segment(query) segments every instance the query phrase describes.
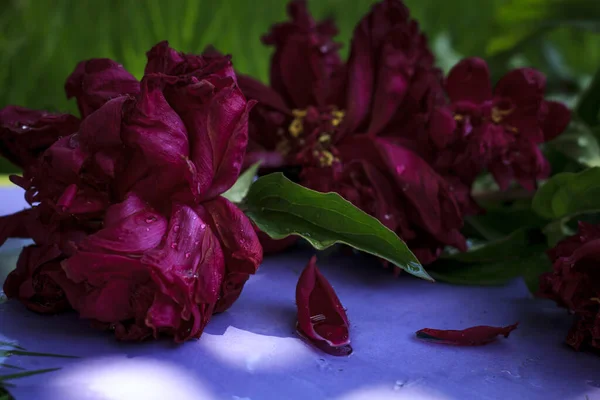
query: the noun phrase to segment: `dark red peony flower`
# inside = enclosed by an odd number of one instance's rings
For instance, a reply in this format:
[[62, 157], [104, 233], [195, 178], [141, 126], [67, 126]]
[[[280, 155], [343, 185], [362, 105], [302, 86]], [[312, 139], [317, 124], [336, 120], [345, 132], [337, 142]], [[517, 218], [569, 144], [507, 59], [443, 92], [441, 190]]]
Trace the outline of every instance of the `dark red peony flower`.
[[451, 169], [464, 181], [471, 183], [482, 170], [486, 169], [490, 171], [501, 188], [506, 189], [513, 178], [527, 189], [534, 190], [539, 179], [547, 178], [550, 166], [538, 147], [539, 144], [551, 140], [564, 131], [570, 120], [570, 111], [560, 103], [544, 100], [545, 78], [540, 72], [530, 68], [517, 69], [508, 73], [500, 80], [492, 91], [488, 68], [485, 61], [477, 58], [468, 58], [459, 63], [450, 71], [446, 84], [446, 90], [451, 101], [454, 118], [457, 122], [455, 135], [438, 159], [438, 168]]
[[578, 233], [558, 243], [555, 248], [548, 251], [548, 255], [553, 262], [553, 271], [543, 274], [540, 279], [540, 290], [539, 295], [556, 301], [559, 306], [566, 308], [575, 315], [575, 321], [565, 341], [576, 350], [586, 346], [600, 350], [600, 226], [580, 222]]
[[[229, 57], [184, 55], [173, 50], [164, 41], [148, 52], [148, 64], [142, 81], [133, 83], [129, 74], [111, 60], [92, 60], [80, 64], [66, 85], [68, 93], [76, 97], [84, 118], [77, 132], [59, 137], [24, 171], [23, 177], [13, 177], [13, 181], [23, 187], [32, 208], [0, 220], [0, 236], [30, 236], [36, 244], [22, 252], [17, 269], [7, 279], [4, 290], [9, 297], [18, 298], [36, 311], [55, 312], [69, 305], [98, 327], [114, 330], [118, 340], [137, 340], [166, 333], [179, 341], [199, 337], [213, 313], [224, 311], [238, 298], [246, 281], [262, 261], [262, 250], [251, 223], [239, 209], [220, 195], [234, 183], [240, 171], [247, 141], [247, 120], [253, 102], [247, 102], [237, 85]], [[24, 221], [26, 233], [18, 227], [17, 221]]]
[[249, 131], [250, 139], [245, 166], [262, 159], [264, 171], [279, 168], [300, 168], [299, 183], [316, 190], [337, 192], [379, 220], [406, 240], [423, 263], [433, 262], [447, 244], [465, 250], [465, 239], [458, 233], [463, 223], [463, 214], [471, 209], [469, 190], [461, 181], [448, 179], [432, 167], [431, 141], [444, 145], [451, 139], [455, 126], [451, 111], [446, 107], [440, 71], [433, 66], [434, 59], [416, 22], [410, 19], [408, 10], [400, 0], [386, 0], [379, 3], [360, 22], [355, 31], [348, 64], [342, 63], [336, 51], [340, 47], [331, 40], [337, 31], [331, 22], [316, 23], [308, 13], [305, 1], [291, 1], [288, 10], [291, 21], [275, 25], [263, 41], [276, 48], [271, 65], [271, 88], [247, 77], [239, 77], [240, 86], [248, 98], [260, 101], [251, 114]]
[[316, 266], [316, 256], [313, 256], [302, 273], [298, 281], [296, 291], [296, 300], [298, 312], [297, 332], [303, 338], [321, 350], [335, 356], [349, 355], [353, 352], [350, 344], [348, 319], [345, 311], [333, 288]]

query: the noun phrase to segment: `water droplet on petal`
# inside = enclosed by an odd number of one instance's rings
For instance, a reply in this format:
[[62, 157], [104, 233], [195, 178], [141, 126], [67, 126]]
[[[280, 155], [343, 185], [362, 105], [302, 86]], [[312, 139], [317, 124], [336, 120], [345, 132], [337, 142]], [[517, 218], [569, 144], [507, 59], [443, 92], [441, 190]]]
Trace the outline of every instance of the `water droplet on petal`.
[[27, 125], [23, 125], [22, 124], [21, 129], [25, 131], [25, 130], [29, 130], [31, 128]]
[[170, 247], [173, 249], [177, 249], [178, 245], [176, 242], [172, 242]]
[[385, 214], [383, 218], [385, 219], [383, 220], [389, 220], [387, 221], [391, 220], [392, 217], [391, 214]]
[[205, 229], [206, 228], [206, 224], [202, 223], [200, 226], [200, 229]]
[[396, 172], [398, 175], [402, 174], [405, 170], [406, 169], [404, 165], [400, 165], [396, 167]]
[[157, 221], [157, 218], [153, 216], [150, 216], [145, 219], [146, 224], [147, 223], [152, 223]]
[[173, 230], [175, 233], [179, 231], [180, 230], [180, 226], [179, 225], [175, 225], [173, 228]]
[[185, 254], [185, 258], [190, 258], [191, 257], [191, 253], [190, 252], [186, 252]]

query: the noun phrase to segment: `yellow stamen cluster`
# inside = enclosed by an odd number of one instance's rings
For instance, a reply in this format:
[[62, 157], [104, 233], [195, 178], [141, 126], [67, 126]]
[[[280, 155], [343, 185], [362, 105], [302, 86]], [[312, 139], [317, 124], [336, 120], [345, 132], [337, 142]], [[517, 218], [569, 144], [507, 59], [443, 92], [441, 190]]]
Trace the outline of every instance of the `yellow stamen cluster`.
[[291, 111], [294, 118], [288, 129], [291, 136], [295, 138], [299, 137], [303, 132], [304, 126], [303, 128], [304, 123], [303, 120], [306, 116], [307, 112], [308, 111], [304, 110], [295, 109]]
[[332, 117], [331, 124], [335, 127], [336, 127], [340, 125], [342, 121], [345, 116], [345, 112], [340, 110], [333, 110], [331, 114], [333, 118]]
[[592, 301], [596, 302], [600, 304], [600, 298], [596, 297], [592, 297], [594, 298], [590, 298], [590, 301]]
[[513, 109], [509, 109], [505, 110], [497, 108], [498, 107], [493, 107], [491, 113], [491, 118], [493, 122], [497, 124], [501, 122], [504, 118], [505, 117], [509, 115], [513, 112]]

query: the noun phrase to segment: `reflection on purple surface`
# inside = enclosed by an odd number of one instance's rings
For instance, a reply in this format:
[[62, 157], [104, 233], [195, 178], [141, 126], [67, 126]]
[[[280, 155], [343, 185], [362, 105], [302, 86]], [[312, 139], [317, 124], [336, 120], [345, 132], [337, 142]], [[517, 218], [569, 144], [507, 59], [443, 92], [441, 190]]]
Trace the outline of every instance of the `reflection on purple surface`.
[[[95, 331], [72, 313], [55, 316], [42, 316], [29, 312], [19, 303], [12, 301], [0, 305], [0, 338], [16, 340], [29, 350], [81, 356], [77, 360], [25, 357], [11, 359], [11, 363], [27, 368], [63, 367], [61, 371], [17, 380], [13, 393], [17, 400], [130, 400], [134, 399], [285, 400], [328, 399], [337, 400], [420, 399], [429, 400], [510, 399], [571, 400], [600, 399], [600, 358], [594, 355], [574, 352], [563, 344], [564, 335], [571, 323], [571, 317], [549, 301], [532, 299], [523, 283], [518, 280], [505, 287], [464, 287], [430, 283], [405, 276], [395, 279], [374, 260], [366, 256], [320, 255], [319, 266], [345, 304], [352, 327], [354, 353], [348, 357], [331, 357], [302, 342], [295, 333], [296, 309], [294, 302], [295, 285], [312, 252], [301, 250], [267, 258], [256, 276], [250, 279], [239, 301], [228, 311], [213, 318], [201, 339], [177, 346], [166, 340], [137, 344], [116, 342], [111, 335]], [[450, 330], [458, 326], [501, 325], [519, 320], [521, 325], [509, 338], [480, 347], [450, 347], [420, 342], [413, 333], [425, 325]], [[13, 267], [20, 242], [10, 241], [0, 252], [0, 270]], [[0, 199], [11, 199], [12, 203], [1, 202], [0, 212], [6, 213], [21, 206], [13, 191], [1, 189]]]

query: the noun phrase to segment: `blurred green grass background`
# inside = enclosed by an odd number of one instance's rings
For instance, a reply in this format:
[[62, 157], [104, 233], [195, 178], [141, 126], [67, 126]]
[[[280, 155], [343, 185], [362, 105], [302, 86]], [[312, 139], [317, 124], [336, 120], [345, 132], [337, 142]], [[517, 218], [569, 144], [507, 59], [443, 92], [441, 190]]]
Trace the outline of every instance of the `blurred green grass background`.
[[[76, 112], [75, 102], [66, 100], [63, 89], [64, 80], [79, 60], [95, 57], [109, 57], [120, 62], [138, 78], [142, 75], [145, 62], [145, 52], [158, 41], [167, 39], [173, 47], [186, 52], [201, 52], [209, 43], [232, 56], [237, 70], [267, 81], [270, 50], [261, 44], [260, 39], [272, 23], [286, 19], [286, 0], [2, 0], [0, 4], [0, 107], [13, 104], [56, 111]], [[446, 71], [462, 56], [481, 56], [489, 59], [496, 77], [511, 66], [528, 65], [544, 70], [558, 96], [575, 95], [600, 64], [600, 9], [596, 0], [405, 0], [411, 11], [429, 37], [440, 66]], [[356, 23], [367, 12], [374, 0], [309, 0], [309, 6], [316, 18], [334, 17], [340, 29], [339, 41], [344, 43], [343, 55], [347, 54], [349, 38]], [[14, 171], [14, 167], [0, 160], [0, 172]]]

